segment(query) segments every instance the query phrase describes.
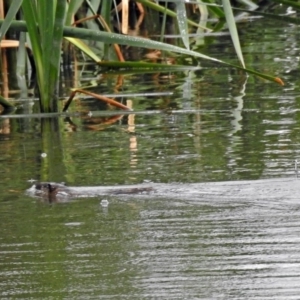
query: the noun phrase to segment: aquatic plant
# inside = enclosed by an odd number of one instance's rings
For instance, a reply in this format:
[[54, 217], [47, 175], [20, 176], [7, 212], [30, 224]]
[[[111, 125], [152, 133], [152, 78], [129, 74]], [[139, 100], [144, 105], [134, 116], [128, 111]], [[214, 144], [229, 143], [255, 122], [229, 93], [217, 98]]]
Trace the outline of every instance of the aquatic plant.
[[[198, 51], [190, 50], [190, 43], [188, 35], [188, 24], [198, 28], [200, 25], [188, 19], [184, 2], [172, 1], [177, 3], [177, 12], [172, 11], [165, 6], [158, 5], [149, 0], [138, 0], [137, 2], [152, 10], [161, 12], [164, 18], [168, 15], [177, 18], [179, 30], [183, 43], [185, 47], [176, 46], [166, 43], [139, 37], [120, 34], [109, 31], [110, 25], [110, 15], [111, 7], [116, 5], [116, 0], [94, 1], [72, 0], [68, 2], [64, 0], [41, 0], [37, 1], [25, 0], [13, 0], [6, 17], [1, 23], [0, 38], [4, 36], [9, 27], [21, 31], [28, 31], [37, 71], [37, 80], [41, 112], [56, 112], [58, 108], [57, 87], [60, 69], [62, 42], [64, 37], [88, 54], [93, 59], [99, 62], [98, 56], [89, 49], [80, 39], [98, 41], [102, 43], [104, 56], [107, 51], [109, 44], [120, 44], [137, 47], [141, 47], [192, 56], [194, 58], [206, 59], [232, 67], [240, 69], [263, 78], [283, 84], [279, 78], [260, 73], [245, 66], [236, 28], [235, 20], [229, 0], [222, 0], [223, 8], [212, 4], [207, 0], [206, 4], [198, 2], [199, 9], [207, 8], [219, 18], [225, 17], [240, 64], [234, 65], [212, 57], [202, 54]], [[79, 28], [71, 26], [72, 17], [85, 2], [89, 9], [89, 14], [88, 18], [93, 17], [99, 21], [102, 29], [96, 28]], [[121, 1], [122, 20], [129, 19], [124, 13], [129, 1]], [[20, 8], [23, 14], [24, 21], [15, 21], [14, 17]], [[132, 68], [145, 67], [145, 63], [141, 64], [127, 62], [127, 66]], [[160, 64], [159, 66], [152, 64], [149, 68], [169, 68], [170, 66]], [[109, 65], [114, 67], [118, 64], [113, 60]], [[95, 12], [100, 10], [103, 19]], [[126, 30], [126, 26], [122, 26], [122, 31]]]

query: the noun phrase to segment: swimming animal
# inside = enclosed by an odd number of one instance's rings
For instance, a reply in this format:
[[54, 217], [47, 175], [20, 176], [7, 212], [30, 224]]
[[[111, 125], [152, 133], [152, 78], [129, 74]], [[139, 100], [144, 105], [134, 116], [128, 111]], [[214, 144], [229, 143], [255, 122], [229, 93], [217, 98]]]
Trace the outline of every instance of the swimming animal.
[[64, 202], [75, 198], [92, 197], [107, 195], [116, 195], [120, 197], [126, 196], [133, 197], [172, 198], [194, 200], [204, 199], [209, 200], [218, 198], [222, 200], [243, 199], [263, 199], [267, 200], [278, 199], [293, 199], [295, 200], [300, 199], [300, 183], [298, 178], [274, 178], [268, 179], [241, 181], [213, 182], [197, 183], [145, 183], [133, 185], [105, 186], [81, 187], [67, 186], [63, 184], [52, 182], [38, 182], [26, 191], [28, 195], [45, 199], [50, 202]]
[[101, 195], [116, 195], [120, 194], [124, 195], [145, 194], [153, 191], [153, 188], [149, 186], [138, 185], [118, 186], [113, 186], [107, 187], [103, 186], [97, 187], [69, 187], [64, 184], [60, 183], [50, 182], [36, 182], [31, 188], [26, 191], [28, 195], [45, 199], [51, 202], [61, 202], [75, 198], [89, 197], [93, 197]]

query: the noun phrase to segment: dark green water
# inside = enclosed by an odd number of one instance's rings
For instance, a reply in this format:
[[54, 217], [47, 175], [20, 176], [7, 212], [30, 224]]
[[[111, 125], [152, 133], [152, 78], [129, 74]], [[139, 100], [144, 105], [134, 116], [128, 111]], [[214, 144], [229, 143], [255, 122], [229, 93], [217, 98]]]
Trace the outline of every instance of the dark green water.
[[[0, 205], [0, 299], [21, 298], [66, 299], [299, 299], [299, 266], [300, 262], [299, 247], [300, 204], [296, 201], [287, 202], [260, 201], [254, 198], [240, 203], [239, 198], [225, 203], [220, 199], [211, 198], [211, 204], [196, 199], [184, 200], [112, 196], [107, 198], [110, 203], [106, 209], [99, 204], [103, 197], [76, 200], [63, 204], [49, 205], [25, 195], [24, 191], [31, 185], [30, 179], [60, 181], [76, 186], [131, 184], [145, 181], [162, 182], [192, 182], [257, 179], [294, 176], [294, 159], [299, 157], [300, 133], [297, 43], [299, 28], [293, 25], [272, 24], [258, 20], [241, 25], [241, 39], [245, 52], [246, 64], [265, 72], [280, 76], [287, 84], [283, 87], [252, 77], [248, 78], [237, 71], [203, 62], [203, 69], [192, 72], [176, 73], [173, 78], [153, 75], [124, 76], [122, 93], [174, 93], [170, 95], [130, 97], [134, 109], [149, 113], [125, 116], [114, 124], [98, 126], [96, 117], [64, 119], [1, 118], [0, 152], [1, 166]], [[201, 51], [233, 62], [235, 58], [229, 37], [206, 38], [212, 43]], [[100, 81], [97, 91], [108, 94], [115, 92], [117, 77]], [[96, 105], [90, 102], [81, 105], [77, 102], [72, 109], [98, 110]], [[164, 108], [163, 114], [155, 112]]]

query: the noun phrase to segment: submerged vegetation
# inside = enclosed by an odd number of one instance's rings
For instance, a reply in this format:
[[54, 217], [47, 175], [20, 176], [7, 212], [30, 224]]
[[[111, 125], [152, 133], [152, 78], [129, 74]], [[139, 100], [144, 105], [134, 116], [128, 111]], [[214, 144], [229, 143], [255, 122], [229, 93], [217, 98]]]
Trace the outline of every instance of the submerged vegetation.
[[[191, 4], [180, 1], [160, 1], [156, 2], [151, 0], [102, 0], [93, 1], [81, 0], [41, 0], [37, 1], [25, 0], [12, 0], [5, 18], [1, 22], [0, 36], [2, 41], [9, 29], [19, 32], [28, 32], [27, 44], [31, 47], [35, 65], [33, 70], [36, 75], [36, 87], [35, 91], [39, 99], [41, 112], [58, 112], [58, 93], [61, 64], [72, 64], [76, 57], [73, 51], [73, 46], [81, 51], [102, 68], [142, 70], [179, 70], [197, 67], [199, 59], [204, 59], [236, 68], [263, 78], [283, 85], [281, 79], [270, 74], [264, 74], [245, 65], [236, 27], [237, 18], [229, 0], [215, 1], [195, 2]], [[203, 34], [224, 30], [229, 30], [239, 62], [234, 65], [227, 62], [201, 53], [196, 46], [198, 41], [203, 38]], [[125, 61], [124, 54], [118, 45], [122, 45], [152, 49], [149, 53], [133, 62]], [[24, 35], [20, 34], [20, 41], [19, 46], [21, 66], [21, 74], [26, 74], [25, 58], [25, 42]], [[259, 6], [253, 1], [241, 1], [240, 8], [248, 13], [261, 13], [256, 11]], [[166, 41], [167, 35], [174, 36], [178, 33], [181, 39], [172, 44]], [[10, 102], [1, 96], [0, 103], [6, 108], [11, 108]], [[71, 90], [79, 92], [83, 88], [74, 86]], [[74, 94], [72, 93], [67, 105], [68, 107]], [[159, 31], [158, 40], [153, 36]], [[116, 105], [111, 100], [110, 105]], [[278, 1], [283, 3], [287, 1]], [[188, 57], [192, 59], [183, 59]]]

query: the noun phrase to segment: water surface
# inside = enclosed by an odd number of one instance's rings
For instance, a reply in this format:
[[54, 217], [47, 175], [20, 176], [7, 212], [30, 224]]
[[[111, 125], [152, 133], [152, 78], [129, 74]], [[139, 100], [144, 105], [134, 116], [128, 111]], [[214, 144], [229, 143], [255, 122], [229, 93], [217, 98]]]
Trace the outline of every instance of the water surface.
[[[101, 197], [74, 200], [64, 204], [48, 205], [23, 193], [31, 184], [29, 179], [57, 181], [77, 186], [131, 184], [144, 182], [183, 183], [233, 180], [248, 180], [295, 177], [294, 160], [299, 157], [299, 140], [300, 135], [296, 45], [298, 27], [260, 20], [241, 25], [241, 39], [245, 52], [246, 63], [255, 68], [280, 76], [287, 84], [283, 88], [253, 77], [248, 78], [237, 71], [203, 62], [201, 70], [162, 76], [145, 75], [125, 76], [121, 93], [168, 93], [161, 96], [124, 97], [123, 102], [131, 100], [133, 109], [149, 113], [126, 116], [114, 123], [103, 125], [97, 117], [47, 118], [1, 118], [0, 151], [1, 155], [0, 218], [1, 225], [0, 244], [0, 298], [129, 299], [299, 299], [300, 256], [299, 251], [299, 202], [296, 194], [293, 199], [275, 198], [276, 186], [270, 192], [270, 198], [224, 199], [214, 196], [205, 200], [172, 198], [110, 196], [108, 208], [100, 206]], [[236, 60], [229, 36], [211, 38], [210, 44], [201, 50], [224, 59], [224, 53], [228, 53], [227, 61]], [[73, 110], [98, 111], [99, 107], [92, 100], [73, 104]], [[98, 91], [107, 94], [114, 94], [117, 80], [112, 76], [109, 86], [105, 81], [99, 84]]]

